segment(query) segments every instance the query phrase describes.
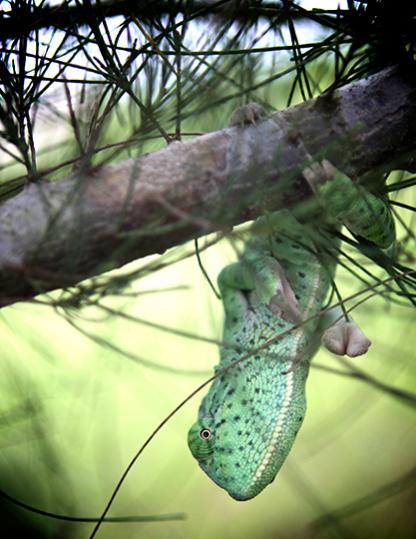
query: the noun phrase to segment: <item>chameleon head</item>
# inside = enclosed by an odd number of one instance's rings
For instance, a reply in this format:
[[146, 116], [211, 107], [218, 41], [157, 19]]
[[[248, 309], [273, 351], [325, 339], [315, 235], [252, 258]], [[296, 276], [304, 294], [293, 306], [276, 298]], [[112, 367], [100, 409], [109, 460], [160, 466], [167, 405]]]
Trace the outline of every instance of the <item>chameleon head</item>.
[[188, 444], [192, 453], [205, 473], [236, 500], [248, 500], [259, 494], [275, 477], [289, 453], [302, 422], [306, 406], [303, 387], [293, 400], [290, 389], [296, 385], [293, 371], [286, 374], [286, 391], [276, 392], [272, 379], [270, 386], [258, 387], [235, 383], [231, 386], [223, 381], [223, 388], [219, 379], [215, 381], [201, 405], [198, 419], [188, 431]]

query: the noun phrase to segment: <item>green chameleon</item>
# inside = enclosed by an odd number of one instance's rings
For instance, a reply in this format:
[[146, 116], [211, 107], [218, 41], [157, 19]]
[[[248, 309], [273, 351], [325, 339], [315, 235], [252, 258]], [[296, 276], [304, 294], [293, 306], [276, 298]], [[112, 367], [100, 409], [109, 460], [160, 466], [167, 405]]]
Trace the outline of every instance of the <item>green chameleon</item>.
[[[289, 453], [304, 417], [306, 408], [305, 387], [310, 360], [322, 341], [329, 350], [340, 355], [358, 356], [366, 352], [371, 343], [352, 320], [347, 320], [340, 310], [332, 309], [322, 314], [336, 268], [336, 255], [328, 253], [328, 244], [333, 237], [325, 237], [325, 229], [311, 224], [303, 225], [286, 209], [259, 218], [254, 224], [240, 261], [227, 266], [220, 273], [218, 281], [225, 312], [223, 341], [226, 345], [221, 348], [218, 371], [251, 350], [258, 349], [253, 354], [215, 379], [200, 406], [198, 418], [188, 433], [188, 444], [193, 455], [210, 478], [237, 500], [247, 500], [256, 496], [274, 479]], [[382, 248], [387, 248], [395, 239], [394, 223], [387, 201], [357, 186], [345, 175], [324, 160], [305, 169], [303, 175], [312, 189], [325, 222], [337, 226], [346, 225], [350, 231]], [[259, 110], [248, 107], [241, 114], [253, 123]], [[283, 337], [267, 345], [268, 341], [281, 333]]]

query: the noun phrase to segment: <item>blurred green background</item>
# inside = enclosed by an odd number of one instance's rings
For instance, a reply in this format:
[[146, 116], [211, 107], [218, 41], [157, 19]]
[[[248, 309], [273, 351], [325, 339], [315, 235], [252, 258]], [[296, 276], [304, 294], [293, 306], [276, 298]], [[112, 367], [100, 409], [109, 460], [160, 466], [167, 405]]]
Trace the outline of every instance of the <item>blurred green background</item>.
[[[373, 381], [407, 391], [415, 391], [416, 310], [374, 297], [354, 311], [354, 318], [373, 342], [369, 353], [353, 362], [370, 377], [342, 376], [321, 368], [342, 369], [339, 360], [322, 350], [314, 358], [307, 385], [308, 412], [291, 454], [273, 484], [252, 501], [236, 502], [207, 478], [189, 452], [186, 439], [189, 426], [194, 422], [204, 390], [183, 407], [159, 432], [133, 467], [108, 513], [113, 516], [185, 513], [185, 520], [144, 523], [104, 523], [97, 536], [101, 539], [224, 539], [273, 538], [412, 539], [416, 537], [415, 407]], [[50, 305], [20, 303], [0, 310], [0, 489], [28, 504], [54, 513], [82, 516], [99, 516], [128, 462], [160, 422], [211, 373], [218, 360], [217, 346], [197, 339], [190, 339], [118, 316], [112, 316], [95, 307], [55, 309]], [[291, 50], [271, 56], [262, 66], [258, 55], [231, 56], [214, 69], [203, 71], [205, 58], [198, 59], [195, 79], [183, 77], [183, 130], [204, 132], [226, 126], [230, 110], [245, 100], [260, 98], [276, 109], [303, 100], [295, 79], [302, 80], [302, 71], [280, 78], [290, 64]], [[199, 268], [195, 255], [135, 280], [129, 293], [105, 301], [111, 309], [203, 337], [221, 339], [222, 309]], [[39, 136], [39, 145], [55, 143], [37, 159], [45, 168], [80, 155], [67, 117], [61, 122], [67, 104], [62, 92], [51, 95], [56, 111], [46, 101]], [[51, 520], [19, 509], [3, 499], [0, 503], [0, 529], [4, 534], [13, 525], [25, 537], [87, 539], [94, 525]], [[177, 105], [173, 75], [166, 89], [160, 82], [161, 59], [157, 56], [133, 89], [171, 130]], [[122, 101], [109, 115], [99, 143], [119, 141], [141, 132], [143, 119], [137, 105]], [[329, 53], [323, 45], [321, 57], [308, 67], [309, 83], [315, 96], [332, 82], [336, 71], [329, 54], [343, 54], [337, 40]], [[225, 239], [200, 254], [213, 282], [221, 268], [236, 256]], [[96, 96], [94, 86], [90, 95], [75, 103], [83, 137], [88, 141], [88, 111]], [[2, 155], [1, 181], [26, 173], [22, 165]], [[160, 140], [122, 147], [117, 159], [166, 145]], [[337, 282], [343, 297], [358, 290], [358, 281], [341, 268]], [[233, 43], [236, 47], [269, 45], [279, 34], [275, 27], [266, 37]], [[300, 21], [300, 41], [318, 40], [316, 25]], [[203, 49], [206, 44], [198, 40], [205, 27], [197, 26], [190, 30], [192, 46]], [[395, 198], [412, 206], [416, 205], [411, 189], [402, 189]], [[155, 257], [129, 265], [117, 274], [122, 275], [159, 259]], [[414, 213], [403, 208], [399, 213], [412, 230], [414, 247]], [[333, 511], [320, 528], [311, 526], [316, 519]], [[175, 255], [192, 251], [193, 244], [176, 248]], [[93, 158], [113, 157], [112, 150], [95, 154]], [[54, 173], [60, 177], [71, 170], [69, 165]], [[95, 343], [86, 333], [109, 342]], [[59, 292], [49, 295], [46, 301], [61, 297]], [[146, 88], [147, 76], [156, 87]]]
[[[18, 304], [1, 310], [1, 466], [2, 488], [23, 501], [49, 511], [73, 515], [98, 516], [128, 461], [160, 421], [207, 376], [218, 359], [217, 346], [168, 333], [117, 317], [106, 318], [92, 307], [79, 313], [81, 327], [146, 360], [179, 369], [202, 370], [202, 375], [165, 372], [141, 365], [89, 340], [49, 306]], [[303, 537], [311, 535], [310, 523], [318, 517], [365, 496], [406, 474], [414, 464], [416, 435], [414, 409], [366, 382], [312, 368], [307, 386], [309, 406], [306, 419], [291, 454], [277, 478], [260, 496], [249, 502], [235, 502], [202, 473], [187, 448], [186, 433], [196, 414], [201, 395], [192, 399], [155, 438], [131, 471], [110, 512], [112, 516], [186, 512], [186, 521], [136, 524], [103, 524], [98, 537], [198, 538]], [[145, 294], [118, 302], [125, 312], [198, 335], [221, 338], [221, 305], [210, 290], [194, 258], [189, 258], [139, 280], [135, 292], [183, 286], [187, 289]], [[412, 390], [415, 379], [415, 313], [410, 308], [389, 306], [376, 299], [360, 307], [354, 316], [374, 343], [368, 355], [355, 360], [358, 367], [374, 377], [399, 388]], [[415, 490], [407, 488], [391, 497], [346, 519], [338, 519], [316, 533], [316, 537], [410, 538], [415, 536], [414, 510]], [[234, 256], [225, 241], [201, 254], [207, 271], [213, 278], [226, 261]], [[49, 522], [42, 536], [86, 538], [92, 525]], [[337, 360], [321, 350], [313, 360], [316, 364], [339, 368]], [[351, 289], [351, 277], [339, 274], [344, 293]], [[34, 516], [33, 521], [45, 525], [45, 518]]]

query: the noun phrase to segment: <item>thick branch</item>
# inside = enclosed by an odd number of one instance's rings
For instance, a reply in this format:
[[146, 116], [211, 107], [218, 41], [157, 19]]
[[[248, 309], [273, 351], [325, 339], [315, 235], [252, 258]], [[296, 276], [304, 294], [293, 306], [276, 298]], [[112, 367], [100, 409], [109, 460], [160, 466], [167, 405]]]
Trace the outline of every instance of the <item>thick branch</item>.
[[375, 170], [381, 172], [397, 168], [413, 168], [416, 143], [416, 88], [413, 82], [406, 80], [392, 68], [365, 80], [349, 85], [334, 93], [276, 113], [254, 126], [234, 127], [205, 135], [185, 143], [175, 142], [163, 150], [103, 167], [86, 175], [74, 174], [59, 181], [43, 181], [29, 184], [21, 193], [0, 205], [0, 304], [4, 305], [33, 296], [39, 292], [70, 285], [143, 256], [163, 251], [197, 236], [254, 218], [265, 208], [277, 209], [295, 204], [311, 195], [300, 173], [311, 156], [327, 158], [353, 178]]

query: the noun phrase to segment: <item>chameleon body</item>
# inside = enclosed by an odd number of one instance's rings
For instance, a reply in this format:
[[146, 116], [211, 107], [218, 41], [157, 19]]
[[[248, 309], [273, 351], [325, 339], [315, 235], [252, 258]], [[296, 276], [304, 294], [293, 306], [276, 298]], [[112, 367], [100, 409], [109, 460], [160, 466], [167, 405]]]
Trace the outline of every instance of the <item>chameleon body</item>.
[[[218, 282], [225, 312], [223, 339], [225, 344], [220, 351], [220, 362], [216, 370], [223, 368], [251, 350], [256, 350], [253, 354], [215, 379], [200, 406], [198, 418], [188, 433], [188, 444], [193, 455], [210, 478], [237, 500], [247, 500], [259, 494], [275, 477], [290, 451], [306, 411], [305, 387], [310, 360], [319, 346], [322, 335], [324, 344], [334, 353], [355, 356], [367, 352], [370, 342], [354, 322], [342, 319], [333, 324], [339, 313], [328, 316], [319, 315], [329, 293], [337, 258], [326, 255], [320, 244], [322, 233], [310, 223], [303, 225], [286, 209], [259, 218], [254, 224], [240, 261], [225, 267], [219, 275]], [[304, 176], [324, 208], [328, 208], [325, 218], [334, 224], [347, 224], [351, 231], [385, 249], [394, 239], [394, 223], [386, 201], [368, 192], [357, 193], [357, 186], [346, 176], [338, 171], [326, 160], [304, 171]], [[282, 332], [284, 337], [266, 344]]]

